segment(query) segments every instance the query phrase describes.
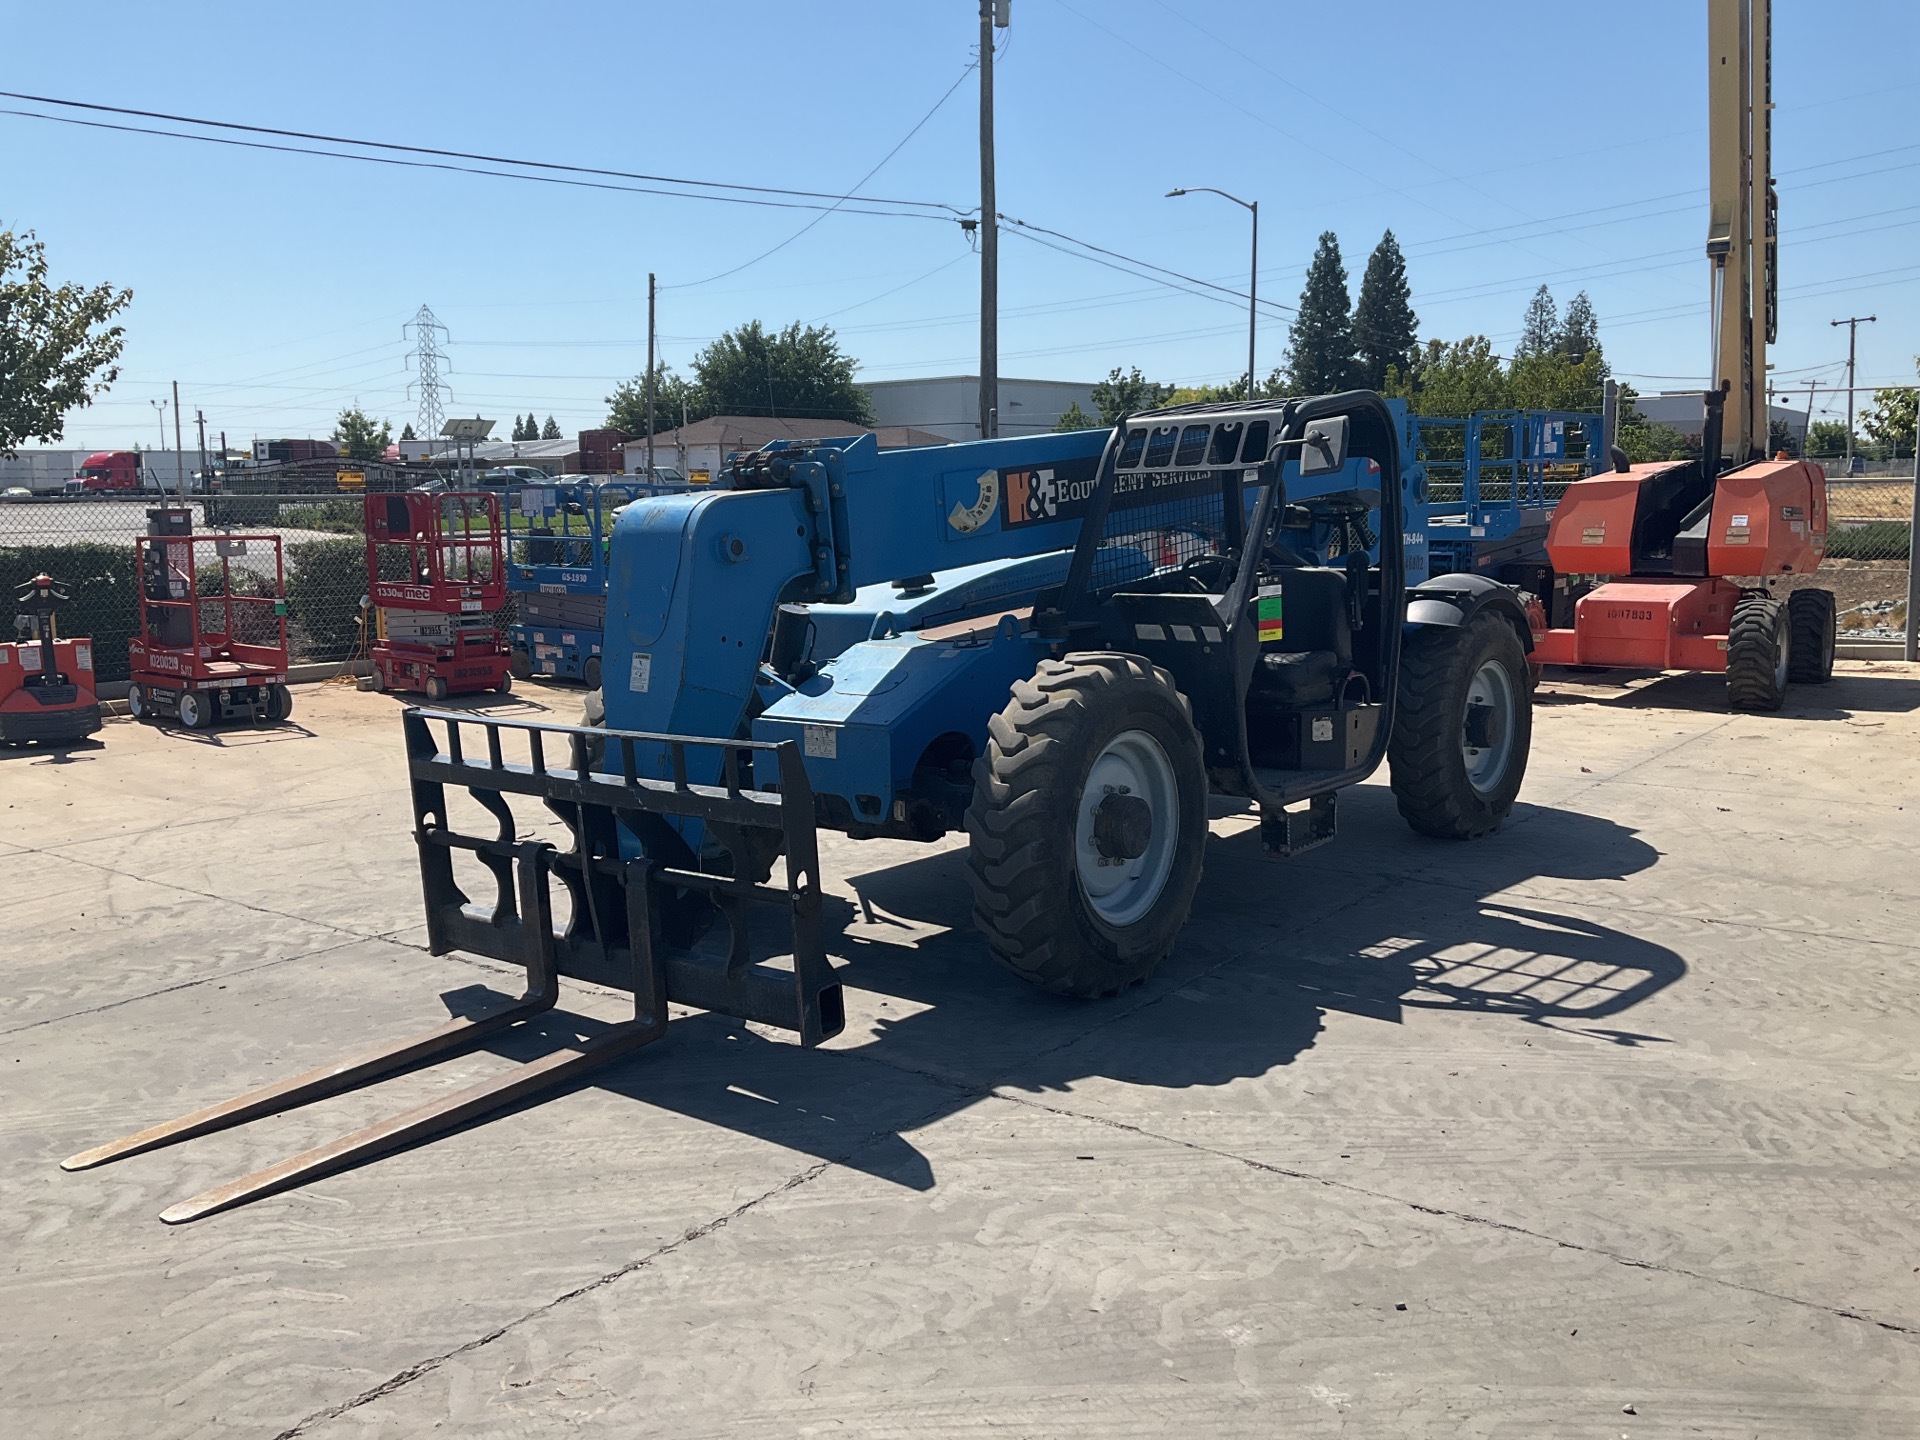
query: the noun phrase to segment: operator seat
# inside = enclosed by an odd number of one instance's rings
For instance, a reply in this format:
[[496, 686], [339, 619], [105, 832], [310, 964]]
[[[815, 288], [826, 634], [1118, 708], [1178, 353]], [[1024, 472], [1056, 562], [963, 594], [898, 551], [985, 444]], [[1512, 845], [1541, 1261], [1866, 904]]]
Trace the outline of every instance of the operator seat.
[[[1283, 569], [1262, 577], [1262, 588], [1270, 591], [1277, 586], [1282, 594], [1282, 640], [1261, 646], [1249, 689], [1249, 703], [1262, 711], [1296, 710], [1332, 704], [1352, 670], [1352, 639], [1349, 612], [1349, 583], [1346, 571], [1322, 566]], [[1259, 601], [1247, 621], [1257, 629]]]

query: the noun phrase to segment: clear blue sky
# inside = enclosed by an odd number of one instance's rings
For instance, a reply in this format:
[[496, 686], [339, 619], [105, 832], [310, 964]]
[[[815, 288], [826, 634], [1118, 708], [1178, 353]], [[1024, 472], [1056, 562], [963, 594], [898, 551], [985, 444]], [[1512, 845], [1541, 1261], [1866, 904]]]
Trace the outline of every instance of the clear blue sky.
[[[1699, 0], [1455, 0], [1308, 5], [1189, 0], [1017, 0], [997, 71], [1000, 210], [1189, 273], [1238, 286], [1246, 273], [1244, 212], [1214, 197], [1161, 198], [1174, 185], [1216, 185], [1262, 201], [1262, 294], [1293, 302], [1317, 232], [1339, 232], [1356, 289], [1366, 254], [1388, 226], [1405, 244], [1423, 336], [1513, 339], [1534, 286], [1591, 293], [1614, 368], [1644, 391], [1702, 382], [1706, 361], [1704, 4]], [[870, 379], [974, 371], [978, 268], [954, 222], [832, 215], [764, 261], [701, 284], [793, 234], [810, 213], [579, 189], [238, 149], [0, 116], [0, 225], [38, 231], [60, 277], [132, 286], [122, 381], [68, 426], [69, 443], [153, 442], [151, 406], [171, 381], [228, 436], [327, 434], [341, 405], [409, 420], [401, 325], [425, 301], [452, 331], [452, 413], [554, 415], [567, 432], [600, 421], [609, 389], [644, 364], [646, 272], [658, 271], [663, 359], [683, 370], [704, 341], [742, 320], [830, 322]], [[844, 0], [829, 6], [721, 0], [698, 4], [64, 4], [3, 0], [0, 88], [274, 126], [681, 176], [840, 192], [861, 178], [962, 74], [977, 38], [974, 0]], [[1782, 385], [1838, 379], [1846, 341], [1831, 318], [1877, 313], [1860, 335], [1862, 381], [1911, 381], [1920, 339], [1919, 9], [1906, 0], [1776, 0], [1776, 169], [1782, 193], [1784, 334], [1773, 356]], [[1002, 241], [1002, 374], [1090, 380], [1121, 364], [1185, 383], [1230, 378], [1243, 368], [1244, 310], [1154, 287], [1009, 235]], [[864, 188], [870, 195], [977, 204], [975, 88], [970, 78]], [[1283, 322], [1261, 334], [1261, 370], [1282, 360]]]

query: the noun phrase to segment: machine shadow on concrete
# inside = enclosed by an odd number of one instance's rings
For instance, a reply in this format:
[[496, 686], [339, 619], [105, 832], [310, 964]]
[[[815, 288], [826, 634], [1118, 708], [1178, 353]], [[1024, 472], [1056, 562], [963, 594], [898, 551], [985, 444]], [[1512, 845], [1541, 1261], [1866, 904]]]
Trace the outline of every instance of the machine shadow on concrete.
[[[728, 1018], [700, 1013], [675, 1020], [663, 1041], [577, 1082], [872, 1174], [920, 1191], [938, 1179], [903, 1133], [974, 1106], [995, 1089], [1055, 1096], [1093, 1079], [1172, 1090], [1216, 1087], [1309, 1060], [1330, 1010], [1397, 1025], [1411, 1009], [1471, 1012], [1491, 1024], [1523, 1023], [1572, 1030], [1627, 1048], [1660, 1042], [1610, 1022], [1686, 974], [1677, 953], [1541, 900], [1500, 898], [1537, 881], [1607, 881], [1651, 867], [1658, 853], [1625, 826], [1575, 811], [1519, 806], [1501, 834], [1467, 846], [1424, 840], [1406, 831], [1386, 787], [1364, 786], [1343, 796], [1341, 838], [1326, 848], [1284, 864], [1263, 855], [1255, 828], [1212, 840], [1194, 914], [1174, 953], [1146, 984], [1106, 1001], [1063, 1000], [1040, 993], [996, 965], [970, 923], [964, 849], [954, 848], [852, 878], [859, 903], [829, 898], [828, 947], [840, 967], [854, 1021], [839, 1039], [813, 1052]], [[520, 1062], [605, 1028], [576, 1014], [555, 1011], [489, 1047]], [[902, 1119], [900, 1089], [885, 1072], [932, 1083], [939, 1103]], [[477, 986], [442, 997], [456, 1014], [499, 998]], [[647, 1110], [635, 1108], [631, 1144], [646, 1146]], [[889, 928], [914, 936], [910, 943], [888, 943]]]

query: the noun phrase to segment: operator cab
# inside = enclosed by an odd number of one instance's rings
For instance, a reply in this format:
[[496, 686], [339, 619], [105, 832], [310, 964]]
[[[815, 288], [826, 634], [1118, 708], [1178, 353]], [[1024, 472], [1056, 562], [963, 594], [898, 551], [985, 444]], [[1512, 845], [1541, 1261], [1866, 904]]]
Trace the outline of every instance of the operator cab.
[[1106, 458], [1112, 477], [1089, 516], [1058, 613], [1042, 620], [1075, 650], [1100, 646], [1139, 654], [1168, 671], [1191, 705], [1214, 788], [1278, 807], [1376, 766], [1385, 738], [1383, 706], [1399, 644], [1403, 578], [1398, 547], [1379, 543], [1400, 528], [1398, 451], [1391, 418], [1376, 397], [1351, 394], [1312, 400], [1175, 407], [1133, 417], [1117, 429]]

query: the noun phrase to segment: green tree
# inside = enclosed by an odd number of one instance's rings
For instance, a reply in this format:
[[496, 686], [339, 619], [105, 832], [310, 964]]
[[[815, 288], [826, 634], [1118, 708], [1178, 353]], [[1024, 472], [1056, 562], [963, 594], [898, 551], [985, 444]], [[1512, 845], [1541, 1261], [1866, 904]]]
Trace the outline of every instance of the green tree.
[[512, 439], [516, 441], [529, 441], [538, 439], [539, 433], [537, 423], [530, 411], [524, 419], [516, 414], [515, 423]]
[[403, 441], [411, 441], [417, 438], [410, 422], [404, 425], [404, 426], [399, 438]]
[[1417, 317], [1411, 307], [1404, 258], [1393, 232], [1388, 229], [1368, 260], [1353, 318], [1353, 337], [1359, 363], [1355, 383], [1381, 391], [1392, 368], [1410, 371], [1417, 348]]
[[52, 286], [43, 245], [30, 230], [20, 235], [0, 229], [0, 456], [11, 456], [20, 442], [31, 438], [50, 443], [63, 439], [66, 414], [89, 404], [119, 377], [117, 362], [124, 345], [124, 328], [108, 323], [131, 301], [132, 291], [101, 284], [88, 289], [70, 283]]
[[383, 420], [376, 423], [356, 405], [340, 411], [332, 438], [343, 457], [358, 460], [373, 460], [381, 457], [392, 440], [390, 423]]
[[[669, 367], [656, 364], [654, 414], [658, 429], [667, 429], [706, 418], [718, 412], [709, 405], [697, 382], [679, 376]], [[647, 433], [647, 413], [644, 374], [620, 384], [606, 400], [609, 408], [606, 425], [642, 437]]]
[[1826, 420], [1813, 422], [1809, 430], [1806, 450], [1808, 458], [1826, 459], [1843, 457], [1847, 450], [1847, 427], [1843, 421]]
[[1218, 404], [1242, 401], [1247, 398], [1248, 377], [1244, 373], [1235, 380], [1224, 384], [1180, 386], [1173, 389], [1163, 403], [1167, 405], [1177, 405], [1197, 403]]
[[1521, 338], [1515, 348], [1515, 357], [1523, 358], [1550, 353], [1558, 348], [1563, 334], [1556, 303], [1548, 287], [1543, 283], [1531, 299], [1525, 316]]
[[553, 416], [549, 415], [539, 433], [538, 438], [544, 440], [555, 440], [563, 438], [562, 433]]
[[1597, 317], [1587, 291], [1581, 290], [1567, 307], [1554, 348], [1557, 353], [1577, 362], [1585, 360], [1589, 355], [1601, 355]]
[[1336, 392], [1350, 387], [1358, 364], [1346, 272], [1335, 232], [1321, 233], [1289, 334], [1287, 385], [1294, 394], [1308, 395]]
[[1060, 416], [1054, 427], [1055, 432], [1062, 433], [1072, 431], [1103, 428], [1098, 417], [1087, 413], [1075, 400]]
[[1578, 360], [1555, 350], [1515, 358], [1508, 368], [1506, 404], [1522, 409], [1598, 412], [1603, 407], [1606, 371], [1603, 357], [1594, 349]]
[[[1914, 453], [1917, 414], [1920, 410], [1920, 394], [1910, 387], [1876, 390], [1872, 407], [1862, 417], [1862, 428], [1875, 442], [1888, 450], [1888, 458], [1899, 458], [1902, 453], [1909, 455]], [[1920, 372], [1920, 357], [1916, 357], [1916, 370]]]
[[1173, 386], [1147, 380], [1138, 368], [1134, 367], [1125, 375], [1116, 366], [1105, 380], [1093, 386], [1092, 397], [1099, 414], [1099, 425], [1105, 427], [1116, 425], [1127, 416], [1164, 405], [1175, 391]]
[[1509, 378], [1486, 336], [1475, 335], [1453, 343], [1431, 338], [1417, 353], [1411, 372], [1390, 366], [1383, 393], [1407, 400], [1417, 414], [1432, 416], [1466, 416], [1478, 410], [1506, 408], [1511, 404]]
[[832, 329], [792, 323], [778, 332], [768, 331], [755, 319], [720, 336], [698, 354], [692, 365], [710, 414], [789, 416], [837, 420], [864, 426], [872, 420], [867, 391], [854, 381], [855, 360], [843, 352]]
[[1770, 421], [1767, 449], [1770, 456], [1783, 453], [1791, 457], [1797, 457], [1799, 449], [1798, 439], [1787, 421], [1775, 419]]

